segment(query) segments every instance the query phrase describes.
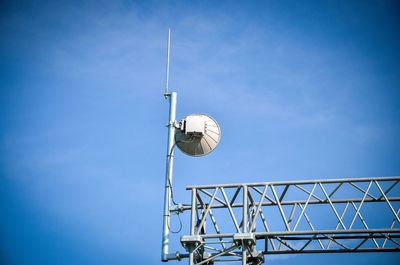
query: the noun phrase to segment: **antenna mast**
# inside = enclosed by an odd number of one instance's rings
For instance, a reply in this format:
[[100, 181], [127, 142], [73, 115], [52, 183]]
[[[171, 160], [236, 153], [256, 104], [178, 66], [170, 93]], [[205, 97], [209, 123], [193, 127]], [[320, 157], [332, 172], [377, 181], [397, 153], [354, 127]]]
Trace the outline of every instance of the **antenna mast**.
[[164, 200], [163, 223], [162, 242], [162, 246], [161, 261], [168, 261], [169, 255], [168, 256], [169, 248], [170, 220], [171, 188], [172, 183], [173, 161], [174, 154], [173, 153], [173, 149], [175, 142], [175, 134], [176, 112], [176, 102], [177, 94], [176, 92], [168, 93], [169, 66], [170, 42], [170, 28], [168, 31], [168, 48], [167, 63], [166, 86], [166, 91], [164, 95], [167, 100], [169, 98], [170, 107], [169, 108], [169, 121], [167, 125], [168, 129], [168, 143], [167, 147], [166, 170], [165, 181]]

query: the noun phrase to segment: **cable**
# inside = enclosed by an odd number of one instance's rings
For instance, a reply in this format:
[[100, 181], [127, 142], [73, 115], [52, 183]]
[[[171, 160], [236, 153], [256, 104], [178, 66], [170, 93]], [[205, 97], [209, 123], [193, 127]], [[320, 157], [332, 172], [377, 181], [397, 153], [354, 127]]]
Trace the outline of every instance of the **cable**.
[[[176, 213], [178, 217], [179, 221], [179, 229], [176, 231], [171, 230], [169, 223], [168, 224], [168, 228], [170, 232], [175, 234], [180, 232], [182, 230], [183, 226], [182, 221], [180, 217], [180, 213], [178, 210]], [[172, 147], [170, 152], [168, 156], [168, 172], [169, 174], [170, 169], [171, 165], [171, 159], [173, 151], [178, 142], [185, 142], [183, 141], [176, 141]], [[173, 189], [172, 184], [170, 178], [168, 173], [168, 175], [168, 177], [167, 177], [171, 194], [171, 199], [173, 204], [177, 206], [179, 205], [175, 202], [173, 194]], [[191, 206], [188, 204], [181, 204], [185, 206]]]
[[171, 150], [168, 157], [168, 180], [171, 193], [171, 198], [174, 205], [178, 205], [174, 200], [172, 184], [170, 178], [169, 174], [171, 163], [171, 159], [172, 153], [177, 143], [178, 142], [175, 142], [172, 148], [171, 149]]
[[178, 230], [177, 231], [173, 231], [170, 227], [169, 223], [168, 225], [168, 228], [170, 232], [175, 234], [179, 233], [182, 229], [183, 225], [178, 211], [177, 214], [179, 221], [180, 225]]
[[[185, 141], [179, 140], [181, 141], [176, 141], [172, 147], [168, 157], [168, 172], [169, 172], [171, 164], [171, 159], [173, 151], [178, 142], [187, 142]], [[175, 205], [179, 205], [174, 201], [173, 190], [173, 189], [171, 181], [168, 174], [168, 181], [171, 193], [171, 197], [172, 203]], [[191, 206], [188, 204], [181, 204], [185, 206]]]
[[[180, 232], [182, 230], [183, 226], [181, 219], [179, 214], [180, 214], [178, 210], [176, 213], [178, 217], [179, 221], [179, 228], [177, 231], [173, 231], [170, 227], [169, 222], [168, 224], [168, 228], [170, 232], [175, 234]], [[177, 206], [178, 204], [175, 202], [173, 194], [173, 190], [171, 181], [169, 175], [168, 175], [169, 189], [170, 187], [171, 195], [171, 199], [173, 203], [173, 204]], [[168, 172], [169, 172], [171, 164], [171, 161], [172, 153], [177, 143], [178, 142], [175, 142], [169, 154], [168, 159]]]

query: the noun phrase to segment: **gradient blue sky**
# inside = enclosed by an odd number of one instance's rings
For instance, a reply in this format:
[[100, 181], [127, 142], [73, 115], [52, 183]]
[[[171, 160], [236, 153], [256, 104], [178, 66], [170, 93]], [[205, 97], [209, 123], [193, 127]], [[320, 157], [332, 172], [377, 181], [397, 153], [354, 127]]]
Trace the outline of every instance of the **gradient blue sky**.
[[[168, 105], [162, 95], [165, 83], [166, 40], [168, 27], [172, 28], [170, 87], [178, 93], [177, 117], [181, 118], [190, 113], [207, 113], [218, 121], [222, 130], [221, 142], [214, 152], [205, 157], [193, 158], [177, 152], [174, 179], [176, 201], [189, 202], [190, 195], [185, 189], [186, 185], [267, 181], [400, 175], [400, 8], [396, 1], [51, 1], [17, 1], [0, 2], [0, 77], [0, 259], [5, 265], [58, 264], [160, 264], [163, 188], [167, 133]], [[397, 264], [400, 254], [335, 254], [268, 257], [267, 264]], [[182, 250], [178, 243], [172, 250]]]

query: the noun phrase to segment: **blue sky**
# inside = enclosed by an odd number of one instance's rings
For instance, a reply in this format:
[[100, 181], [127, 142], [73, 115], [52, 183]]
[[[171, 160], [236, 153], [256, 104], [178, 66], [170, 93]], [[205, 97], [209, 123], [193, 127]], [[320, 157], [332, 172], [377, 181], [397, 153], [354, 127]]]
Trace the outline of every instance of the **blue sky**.
[[[168, 27], [172, 30], [170, 88], [178, 92], [177, 117], [181, 118], [191, 113], [207, 113], [217, 120], [222, 130], [221, 142], [214, 153], [195, 159], [176, 152], [174, 175], [175, 200], [188, 203], [190, 195], [185, 189], [186, 185], [247, 182], [400, 175], [400, 65], [399, 4], [393, 1], [134, 1], [2, 1], [0, 11], [0, 72], [1, 78], [0, 107], [0, 258], [4, 264], [160, 264], [163, 188], [167, 133], [168, 105], [162, 95], [165, 83], [166, 40]], [[395, 264], [400, 254], [337, 254], [272, 257], [267, 259], [269, 264], [339, 264]], [[186, 224], [183, 229], [186, 234], [189, 228]], [[174, 249], [182, 251], [178, 243]]]

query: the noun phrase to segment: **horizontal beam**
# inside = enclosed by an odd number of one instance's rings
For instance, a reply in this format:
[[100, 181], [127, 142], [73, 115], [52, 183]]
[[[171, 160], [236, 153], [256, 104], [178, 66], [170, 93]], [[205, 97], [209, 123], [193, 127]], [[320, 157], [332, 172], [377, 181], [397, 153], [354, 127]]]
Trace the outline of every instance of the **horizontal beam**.
[[[355, 202], [353, 203], [361, 202], [363, 198], [355, 198], [351, 199], [331, 199], [332, 204], [339, 203], [347, 203]], [[295, 201], [284, 201], [280, 202], [281, 205], [285, 205], [304, 204], [308, 201], [305, 200], [299, 200]], [[387, 201], [383, 198], [379, 199], [366, 198], [365, 200], [364, 198], [364, 203], [373, 202], [385, 202]], [[307, 203], [310, 204], [329, 204], [329, 200], [318, 201], [320, 200], [311, 200]], [[227, 206], [226, 205], [218, 204], [213, 204], [211, 208], [227, 208]], [[275, 206], [278, 204], [276, 203], [268, 202], [264, 202], [263, 201], [262, 206]], [[400, 201], [400, 197], [388, 197], [388, 200], [392, 202], [393, 201]], [[237, 203], [232, 205], [230, 206], [232, 207], [243, 207], [243, 203]], [[190, 210], [191, 206], [186, 205], [181, 208], [184, 210]], [[203, 206], [199, 204], [198, 206], [199, 210], [203, 208]], [[255, 201], [254, 205], [257, 206], [260, 204], [256, 202]]]
[[400, 248], [362, 248], [364, 249], [358, 248], [360, 249], [325, 249], [305, 250], [294, 251], [292, 250], [271, 250], [263, 251], [264, 256], [265, 255], [274, 254], [301, 254], [322, 253], [360, 253], [381, 252], [399, 252]]
[[[400, 233], [400, 229], [354, 229], [350, 230], [326, 230], [304, 231], [291, 231], [269, 232], [255, 232], [254, 234], [257, 239], [267, 237], [279, 236], [302, 235], [308, 235], [331, 234], [360, 234], [383, 233], [390, 233], [391, 235], [394, 233]], [[208, 238], [226, 238], [233, 237], [234, 233], [226, 233], [224, 234], [199, 234], [203, 239]]]
[[[334, 238], [337, 239], [362, 239], [367, 237], [372, 238], [386, 238], [388, 237], [379, 233], [376, 233], [372, 235], [335, 235]], [[283, 240], [311, 240], [310, 236], [278, 236]], [[312, 236], [313, 240], [330, 240], [324, 236]], [[396, 235], [394, 235], [390, 234], [390, 238], [400, 238], [400, 234]], [[259, 239], [265, 239], [265, 237], [259, 237], [261, 238], [256, 238]], [[273, 237], [267, 237], [268, 239], [271, 238], [275, 238]]]
[[[281, 254], [304, 254], [331, 253], [361, 253], [384, 252], [399, 252], [400, 248], [360, 248], [355, 250], [353, 249], [314, 249], [297, 251], [289, 250], [272, 250], [262, 251], [263, 256], [264, 255]], [[222, 256], [225, 256], [240, 255], [243, 253], [238, 251], [234, 251]], [[178, 258], [188, 258], [190, 254], [186, 253], [180, 253]], [[242, 259], [229, 260], [231, 259], [226, 259], [222, 260], [214, 260], [217, 261], [235, 261], [240, 260]], [[172, 260], [174, 259], [169, 259]]]
[[272, 185], [276, 186], [289, 185], [295, 185], [293, 184], [301, 185], [308, 184], [323, 183], [321, 184], [330, 183], [341, 183], [358, 182], [381, 181], [400, 181], [400, 176], [394, 176], [390, 177], [380, 177], [358, 178], [334, 179], [312, 180], [296, 181], [268, 182], [247, 183], [227, 184], [209, 185], [187, 186], [186, 189], [189, 190], [194, 188], [199, 189], [208, 189], [220, 187], [227, 188], [237, 187], [242, 186], [246, 186], [250, 187], [259, 186]]

